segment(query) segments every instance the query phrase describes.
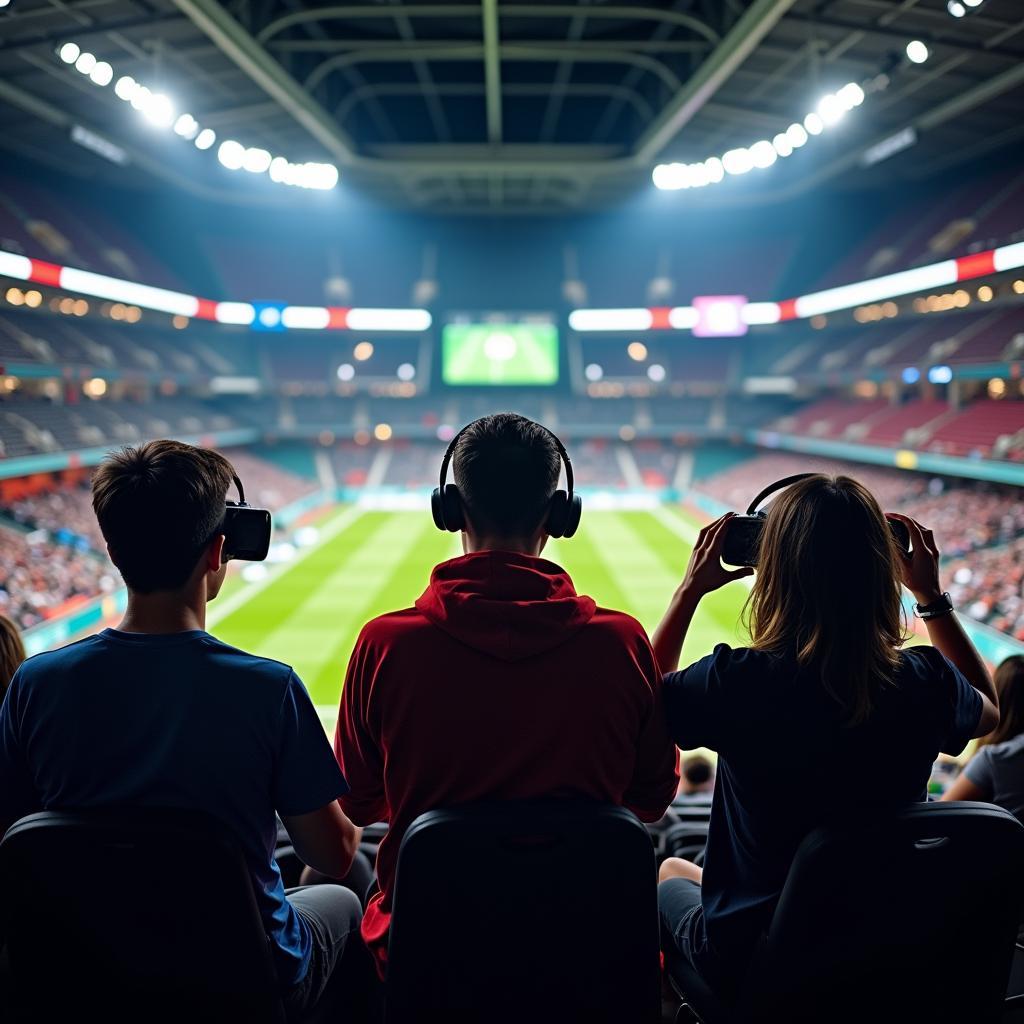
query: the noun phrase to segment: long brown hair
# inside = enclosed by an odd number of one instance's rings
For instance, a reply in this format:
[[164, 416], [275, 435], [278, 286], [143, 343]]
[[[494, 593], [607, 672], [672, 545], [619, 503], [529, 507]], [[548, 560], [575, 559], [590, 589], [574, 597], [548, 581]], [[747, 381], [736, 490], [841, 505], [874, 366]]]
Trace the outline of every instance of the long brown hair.
[[999, 743], [1012, 739], [1024, 732], [1024, 655], [1013, 655], [1001, 661], [994, 674], [994, 681], [999, 701], [1000, 721], [995, 730], [977, 742], [979, 746]]
[[0, 700], [1, 702], [11, 681], [17, 669], [25, 659], [26, 654], [18, 628], [11, 620], [0, 614]]
[[825, 690], [842, 707], [847, 725], [856, 725], [869, 718], [878, 689], [892, 678], [904, 639], [898, 548], [875, 497], [853, 478], [818, 474], [789, 487], [770, 505], [760, 545], [757, 575], [745, 611], [753, 648], [794, 657], [799, 668], [817, 673]]

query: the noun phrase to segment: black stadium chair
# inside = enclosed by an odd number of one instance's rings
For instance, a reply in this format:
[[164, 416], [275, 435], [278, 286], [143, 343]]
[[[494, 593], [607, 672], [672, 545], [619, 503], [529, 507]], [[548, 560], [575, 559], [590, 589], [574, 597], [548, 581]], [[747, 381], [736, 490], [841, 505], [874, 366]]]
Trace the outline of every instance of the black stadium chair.
[[244, 1021], [248, 1024], [281, 1024], [284, 1014], [271, 954], [243, 856], [221, 825], [205, 816], [185, 811], [150, 809], [87, 813], [43, 812], [24, 817], [10, 828], [0, 844], [0, 898], [12, 972], [16, 1018], [28, 1021]]
[[697, 1018], [707, 1024], [746, 1022], [829, 1022], [986, 1024], [1000, 1019], [1024, 896], [1024, 828], [1010, 813], [986, 803], [919, 803], [894, 814], [852, 817], [814, 832], [799, 847], [770, 927], [733, 1004], [719, 1000], [685, 962], [671, 956], [667, 964], [673, 984], [686, 1001], [678, 1020]]
[[437, 1021], [478, 1021], [490, 1024], [587, 1021], [620, 1024], [655, 1024], [661, 1017], [655, 858], [650, 838], [635, 816], [620, 808], [575, 800], [462, 806], [420, 815], [405, 834], [399, 853], [386, 990], [386, 1024], [432, 1024]]

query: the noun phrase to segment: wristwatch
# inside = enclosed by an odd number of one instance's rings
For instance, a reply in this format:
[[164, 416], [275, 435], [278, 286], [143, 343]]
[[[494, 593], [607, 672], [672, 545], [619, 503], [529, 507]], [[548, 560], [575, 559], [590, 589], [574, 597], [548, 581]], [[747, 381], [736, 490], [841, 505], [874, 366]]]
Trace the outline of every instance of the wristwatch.
[[944, 592], [939, 599], [927, 605], [915, 604], [914, 612], [917, 617], [923, 620], [928, 620], [942, 616], [950, 613], [955, 609], [951, 598], [948, 592]]

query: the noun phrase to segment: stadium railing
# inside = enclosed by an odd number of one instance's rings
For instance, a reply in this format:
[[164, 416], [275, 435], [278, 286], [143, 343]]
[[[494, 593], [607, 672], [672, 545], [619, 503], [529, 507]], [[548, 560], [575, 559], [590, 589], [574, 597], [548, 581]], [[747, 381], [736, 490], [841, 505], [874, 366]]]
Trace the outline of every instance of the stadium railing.
[[539, 801], [469, 806], [429, 812], [417, 818], [403, 838], [399, 854], [391, 930], [386, 998], [386, 1024], [447, 1020], [486, 1020], [490, 1024], [582, 1020], [607, 1024], [655, 1024], [660, 1018], [659, 941], [654, 850], [647, 832], [635, 817], [621, 808], [580, 801]]
[[1024, 851], [1024, 827], [1009, 813], [988, 803], [920, 803], [897, 812], [853, 813], [808, 835], [797, 851], [771, 924], [732, 1002], [722, 999], [678, 954], [667, 957], [671, 982], [685, 1000], [679, 1020], [696, 1019], [706, 1024], [729, 1024], [784, 1021], [802, 1024], [826, 1020], [840, 1024], [924, 1021], [987, 1024], [1000, 1020], [1024, 898], [1024, 877], [1019, 870]]
[[43, 812], [30, 815], [13, 824], [0, 844], [0, 904], [5, 916], [0, 932], [6, 936], [14, 990], [15, 1019], [49, 1022], [80, 1018], [113, 1022], [156, 1021], [160, 1022], [242, 1020], [256, 1024], [283, 1024], [285, 1018], [269, 944], [256, 902], [248, 869], [237, 844], [220, 823], [202, 814], [162, 808], [83, 813]]

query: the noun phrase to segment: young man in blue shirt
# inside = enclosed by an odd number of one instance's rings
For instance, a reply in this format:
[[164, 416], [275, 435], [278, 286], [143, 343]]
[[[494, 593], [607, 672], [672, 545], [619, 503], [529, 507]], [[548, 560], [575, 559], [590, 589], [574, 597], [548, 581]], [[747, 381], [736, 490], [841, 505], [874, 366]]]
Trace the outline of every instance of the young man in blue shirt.
[[[361, 909], [353, 893], [333, 884], [286, 892], [275, 860], [276, 812], [282, 817], [301, 859], [333, 879], [347, 874], [360, 836], [337, 802], [349, 790], [305, 688], [290, 667], [231, 648], [205, 632], [206, 604], [218, 594], [225, 576], [225, 500], [235, 472], [220, 453], [163, 439], [115, 452], [98, 468], [93, 481], [93, 505], [111, 557], [129, 587], [128, 607], [119, 627], [27, 661], [15, 675], [0, 713], [0, 835], [17, 819], [39, 809], [90, 809], [121, 805], [194, 809], [214, 815], [231, 829], [246, 859], [289, 1017], [298, 1020], [325, 998], [334, 1003], [339, 981], [323, 997], [332, 976], [339, 980], [343, 953], [346, 966], [366, 956], [358, 937]], [[204, 955], [205, 936], [196, 935], [196, 956]]]

